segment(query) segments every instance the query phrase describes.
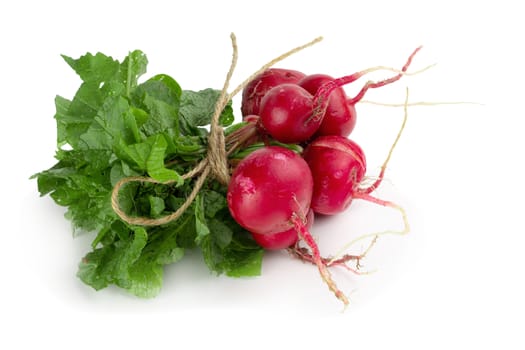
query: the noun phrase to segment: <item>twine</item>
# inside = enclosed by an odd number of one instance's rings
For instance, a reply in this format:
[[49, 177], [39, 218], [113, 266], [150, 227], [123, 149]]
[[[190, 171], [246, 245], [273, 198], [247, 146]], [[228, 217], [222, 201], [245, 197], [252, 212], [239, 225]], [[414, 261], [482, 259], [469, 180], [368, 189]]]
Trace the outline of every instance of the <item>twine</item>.
[[122, 220], [132, 225], [149, 226], [157, 226], [166, 224], [176, 221], [191, 205], [208, 177], [212, 176], [223, 185], [227, 185], [230, 179], [228, 163], [228, 155], [238, 148], [256, 132], [255, 125], [250, 124], [225, 137], [223, 129], [219, 122], [220, 115], [229, 101], [257, 76], [278, 62], [289, 56], [315, 44], [321, 41], [321, 36], [303, 45], [297, 47], [277, 57], [264, 65], [228, 94], [228, 89], [238, 58], [238, 49], [235, 34], [230, 35], [233, 50], [231, 63], [220, 95], [216, 103], [210, 126], [210, 133], [208, 137], [207, 156], [192, 169], [181, 176], [184, 181], [199, 175], [191, 192], [184, 202], [175, 212], [159, 218], [139, 217], [131, 216], [124, 212], [120, 206], [119, 199], [119, 193], [123, 186], [133, 182], [169, 185], [175, 183], [175, 180], [161, 182], [146, 176], [134, 176], [123, 178], [115, 184], [111, 196], [111, 204], [114, 211]]

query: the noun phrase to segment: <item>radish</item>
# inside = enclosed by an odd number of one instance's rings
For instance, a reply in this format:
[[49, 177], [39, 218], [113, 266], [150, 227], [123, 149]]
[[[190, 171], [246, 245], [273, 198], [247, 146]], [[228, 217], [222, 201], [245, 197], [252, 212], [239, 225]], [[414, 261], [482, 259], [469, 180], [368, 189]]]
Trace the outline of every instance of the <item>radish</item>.
[[307, 163], [300, 155], [288, 149], [278, 146], [268, 146], [255, 151], [242, 160], [233, 172], [227, 191], [227, 202], [232, 217], [243, 227], [249, 231], [261, 235], [277, 234], [294, 229], [299, 240], [303, 241], [311, 250], [312, 261], [316, 264], [323, 280], [329, 288], [346, 306], [349, 302], [347, 298], [337, 287], [332, 279], [326, 263], [321, 256], [317, 244], [306, 227], [306, 214], [309, 210], [313, 189], [313, 178]]
[[[269, 234], [261, 234], [253, 232], [251, 234], [255, 241], [262, 247], [268, 250], [276, 250], [288, 248], [292, 246], [297, 243], [298, 239], [298, 234], [294, 228], [289, 229], [289, 230], [277, 233]], [[314, 218], [314, 212], [310, 209], [306, 217], [306, 228], [310, 229], [313, 224]]]
[[263, 98], [261, 102], [260, 114], [261, 122], [264, 131], [278, 141], [286, 143], [300, 143], [308, 140], [318, 129], [321, 123], [322, 118], [312, 119], [313, 103], [313, 95], [297, 84], [281, 84], [269, 90]]
[[365, 175], [366, 169], [366, 161], [365, 156], [360, 146], [356, 143], [344, 137], [335, 135], [318, 137], [306, 147], [303, 156], [310, 168], [314, 181], [314, 186], [311, 207], [316, 213], [327, 215], [332, 215], [343, 211], [348, 207], [351, 202], [353, 194], [357, 191], [357, 187]]
[[[347, 137], [353, 131], [356, 121], [356, 116], [355, 105], [349, 102], [345, 91], [341, 88], [336, 88], [329, 96], [325, 113], [322, 118], [322, 122], [316, 135], [338, 135]], [[328, 82], [332, 82], [334, 78], [328, 75], [322, 74], [314, 74], [305, 77], [297, 83], [313, 95], [317, 93], [321, 86]]]
[[310, 167], [314, 181], [314, 188], [312, 198], [311, 207], [317, 214], [332, 215], [345, 210], [354, 198], [360, 198], [378, 204], [391, 207], [403, 211], [397, 205], [369, 196], [383, 181], [387, 165], [406, 125], [408, 115], [407, 111], [408, 99], [408, 88], [407, 90], [404, 117], [401, 126], [385, 160], [382, 165], [377, 179], [370, 185], [363, 187], [362, 182], [366, 172], [366, 159], [363, 151], [357, 143], [344, 137], [334, 135], [318, 137], [307, 146], [303, 153], [304, 158]]
[[296, 83], [306, 75], [296, 70], [277, 68], [271, 68], [256, 76], [243, 90], [242, 95], [241, 110], [243, 117], [253, 114], [258, 115], [260, 110], [260, 103], [265, 94], [272, 88], [278, 85], [286, 83]]
[[233, 218], [248, 231], [260, 234], [270, 234], [282, 232], [293, 228], [291, 221], [292, 215], [297, 215], [304, 219], [310, 207], [313, 187], [313, 180], [308, 164], [296, 153], [281, 146], [268, 146], [255, 151], [246, 157], [238, 164], [233, 173], [228, 187], [227, 198], [229, 208]]
[[348, 109], [350, 105], [353, 110], [347, 110], [343, 120], [349, 119], [349, 126], [341, 126], [341, 130], [330, 121], [327, 125], [327, 132], [331, 134], [330, 128], [337, 134], [343, 134], [347, 132], [346, 127], [351, 131], [355, 122], [355, 110], [353, 106], [363, 98], [368, 89], [381, 87], [397, 81], [403, 76], [411, 63], [414, 56], [421, 48], [420, 46], [411, 54], [399, 73], [391, 78], [376, 82], [369, 81], [364, 85], [356, 96], [345, 101], [341, 100], [341, 87], [355, 81], [368, 73], [378, 70], [385, 69], [385, 67], [375, 67], [336, 79], [329, 79], [321, 85], [317, 81], [310, 82], [306, 81], [305, 85], [313, 91], [317, 87], [314, 95], [300, 85], [288, 83], [278, 85], [268, 90], [261, 101], [259, 113], [262, 126], [269, 135], [280, 142], [289, 143], [300, 143], [308, 141], [320, 128], [331, 102], [335, 105], [337, 98], [332, 101], [331, 94], [335, 92], [339, 95], [339, 108]]
[[[408, 92], [407, 87], [404, 107], [404, 118], [397, 135], [381, 168], [378, 178], [370, 185], [361, 187], [366, 170], [366, 160], [362, 149], [354, 142], [344, 137], [334, 135], [330, 136], [321, 136], [309, 144], [303, 153], [304, 158], [311, 168], [314, 181], [314, 188], [312, 196], [311, 208], [317, 213], [331, 215], [343, 211], [351, 203], [352, 199], [361, 199], [384, 207], [388, 207], [399, 211], [402, 215], [404, 227], [402, 230], [389, 230], [361, 235], [343, 246], [332, 258], [320, 258], [314, 250], [310, 251], [297, 245], [287, 250], [300, 259], [317, 265], [324, 264], [325, 267], [340, 266], [358, 274], [359, 263], [375, 243], [379, 236], [390, 234], [403, 235], [411, 232], [406, 213], [403, 208], [394, 202], [383, 200], [370, 195], [382, 182], [387, 165], [406, 125], [407, 120]], [[369, 247], [360, 255], [350, 255], [343, 252], [361, 239], [372, 238]], [[350, 261], [356, 261], [356, 269], [352, 269], [346, 264]]]

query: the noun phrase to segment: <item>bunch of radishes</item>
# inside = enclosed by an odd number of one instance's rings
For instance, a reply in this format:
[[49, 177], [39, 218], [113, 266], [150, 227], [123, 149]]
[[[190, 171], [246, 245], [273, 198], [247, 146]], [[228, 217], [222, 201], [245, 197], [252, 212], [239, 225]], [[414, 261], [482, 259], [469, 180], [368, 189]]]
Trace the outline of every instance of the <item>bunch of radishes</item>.
[[[333, 292], [347, 305], [348, 301], [331, 280], [326, 261], [320, 254], [315, 241], [308, 231], [315, 214], [333, 215], [344, 211], [355, 197], [364, 198], [378, 186], [381, 179], [369, 187], [359, 187], [366, 173], [366, 161], [364, 152], [358, 144], [348, 138], [356, 123], [355, 104], [361, 100], [367, 89], [383, 86], [400, 79], [419, 47], [409, 58], [406, 64], [396, 76], [376, 83], [368, 82], [354, 98], [347, 98], [343, 85], [353, 82], [366, 73], [365, 71], [337, 79], [321, 74], [307, 75], [294, 70], [271, 68], [258, 76], [243, 89], [242, 110], [244, 120], [256, 124], [262, 140], [266, 140], [268, 145], [249, 154], [234, 169], [228, 188], [227, 199], [230, 211], [234, 219], [252, 234], [254, 238], [263, 248], [276, 250], [292, 247], [302, 240], [310, 249], [309, 260], [317, 265], [323, 278]], [[303, 145], [304, 151], [300, 154], [285, 147], [270, 145], [269, 140]]]

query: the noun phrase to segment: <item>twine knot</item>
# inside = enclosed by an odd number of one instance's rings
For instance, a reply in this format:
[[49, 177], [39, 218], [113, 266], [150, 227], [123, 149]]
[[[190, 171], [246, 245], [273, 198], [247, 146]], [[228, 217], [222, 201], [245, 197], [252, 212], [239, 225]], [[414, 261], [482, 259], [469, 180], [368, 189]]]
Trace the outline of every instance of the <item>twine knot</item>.
[[190, 206], [194, 200], [208, 177], [212, 176], [223, 185], [228, 185], [230, 178], [228, 162], [228, 156], [252, 137], [256, 131], [255, 125], [250, 123], [225, 137], [223, 128], [220, 124], [220, 115], [230, 100], [257, 76], [269, 68], [274, 64], [293, 54], [322, 40], [321, 36], [304, 45], [299, 46], [270, 61], [246, 79], [229, 94], [227, 92], [232, 75], [237, 62], [238, 54], [237, 44], [235, 35], [231, 33], [231, 40], [233, 51], [231, 64], [219, 97], [216, 102], [210, 125], [210, 132], [208, 139], [207, 155], [189, 171], [181, 176], [184, 181], [198, 175], [191, 192], [183, 203], [175, 212], [159, 218], [140, 217], [130, 216], [121, 209], [118, 196], [121, 189], [124, 185], [133, 182], [150, 183], [168, 185], [176, 181], [161, 182], [146, 176], [134, 176], [123, 178], [115, 184], [111, 196], [111, 204], [114, 211], [122, 220], [130, 224], [145, 226], [157, 226], [171, 223], [178, 219]]
[[215, 177], [221, 184], [228, 185], [230, 178], [227, 153], [224, 133], [220, 125], [211, 126], [208, 142], [208, 163], [210, 167], [211, 175]]

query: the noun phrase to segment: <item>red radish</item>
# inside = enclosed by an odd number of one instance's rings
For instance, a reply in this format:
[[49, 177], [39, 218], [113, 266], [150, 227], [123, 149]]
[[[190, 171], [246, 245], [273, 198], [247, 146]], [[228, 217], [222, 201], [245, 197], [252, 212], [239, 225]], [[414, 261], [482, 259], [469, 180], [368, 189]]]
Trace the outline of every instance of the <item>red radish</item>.
[[[354, 104], [348, 102], [348, 98], [343, 88], [336, 88], [329, 96], [325, 113], [322, 118], [322, 122], [316, 134], [317, 136], [326, 135], [338, 135], [346, 137], [351, 133], [355, 126], [356, 120], [356, 113]], [[315, 74], [304, 77], [297, 84], [304, 88], [313, 95], [317, 93], [320, 87], [326, 83], [331, 82], [335, 79], [329, 75], [319, 74]]]
[[286, 83], [296, 83], [306, 75], [296, 70], [277, 68], [270, 68], [256, 77], [243, 89], [242, 98], [241, 110], [243, 117], [253, 114], [259, 114], [261, 100], [270, 89], [278, 85]]
[[262, 126], [268, 134], [278, 141], [286, 143], [298, 143], [306, 141], [319, 129], [322, 119], [312, 119], [313, 103], [313, 95], [303, 88], [295, 84], [281, 84], [268, 91], [261, 102], [260, 114]]
[[352, 200], [353, 195], [364, 176], [366, 171], [366, 158], [360, 146], [354, 142], [342, 136], [331, 135], [318, 137], [307, 146], [303, 154], [304, 158], [310, 167], [314, 181], [314, 186], [311, 207], [316, 213], [327, 215], [332, 215], [343, 211], [348, 207]]
[[[284, 249], [290, 247], [295, 244], [298, 240], [298, 234], [294, 228], [289, 229], [289, 230], [282, 232], [270, 234], [265, 234], [251, 233], [255, 241], [262, 247], [268, 250], [275, 250]], [[306, 217], [306, 228], [310, 229], [313, 224], [314, 214], [310, 208]]]
[[232, 216], [239, 224], [249, 231], [259, 234], [273, 234], [295, 229], [299, 239], [307, 244], [312, 253], [312, 260], [317, 266], [323, 280], [329, 288], [346, 306], [350, 302], [337, 287], [332, 279], [326, 263], [321, 256], [317, 244], [305, 226], [305, 216], [309, 209], [313, 188], [313, 179], [308, 165], [300, 155], [283, 147], [277, 146], [269, 146], [255, 151], [242, 160], [232, 174], [227, 193], [227, 200], [229, 209]]
[[241, 161], [234, 170], [228, 187], [227, 200], [230, 211], [234, 219], [248, 231], [260, 234], [269, 234], [282, 232], [294, 228], [291, 219], [294, 214], [304, 218], [310, 207], [313, 185], [312, 175], [306, 162], [296, 153], [283, 147], [275, 146], [268, 146], [253, 152]]
[[[323, 136], [313, 141], [305, 150], [303, 154], [311, 167], [314, 184], [314, 191], [312, 201], [312, 209], [315, 210], [316, 202], [319, 198], [339, 195], [339, 201], [320, 201], [325, 207], [320, 209], [321, 213], [325, 209], [327, 214], [332, 214], [344, 209], [350, 202], [352, 198], [365, 200], [383, 206], [398, 210], [403, 217], [404, 229], [399, 231], [390, 230], [366, 234], [359, 237], [346, 244], [339, 252], [342, 252], [359, 240], [371, 237], [373, 238], [369, 246], [363, 254], [357, 256], [345, 254], [338, 254], [334, 257], [329, 259], [321, 258], [321, 262], [327, 267], [332, 266], [341, 266], [353, 272], [359, 272], [347, 266], [347, 262], [355, 260], [358, 268], [359, 261], [363, 258], [374, 244], [379, 236], [390, 234], [404, 235], [408, 233], [410, 229], [406, 214], [403, 208], [395, 203], [377, 198], [370, 195], [382, 182], [387, 165], [404, 129], [407, 120], [408, 92], [407, 88], [404, 109], [404, 118], [397, 135], [381, 168], [380, 174], [375, 182], [367, 187], [359, 187], [359, 182], [363, 179], [366, 168], [366, 164], [364, 154], [359, 146], [353, 142], [345, 138], [337, 136]], [[319, 265], [319, 257], [313, 249], [311, 253], [295, 244], [293, 248], [287, 250], [302, 260]], [[343, 193], [334, 190], [334, 183], [345, 179], [341, 174], [350, 174], [342, 185]], [[330, 170], [336, 175], [330, 177]], [[318, 193], [319, 188], [322, 193]]]
[[[384, 67], [374, 67], [351, 75], [329, 81], [318, 87], [314, 96], [304, 88], [296, 84], [289, 83], [277, 85], [266, 92], [260, 103], [259, 113], [263, 127], [268, 134], [278, 141], [286, 143], [299, 143], [308, 141], [319, 129], [331, 100], [330, 97], [333, 92], [367, 74], [376, 70], [384, 69]], [[356, 96], [342, 103], [352, 106], [362, 99], [368, 89], [381, 87], [399, 80], [407, 70], [414, 56], [420, 50], [419, 46], [409, 57], [398, 75], [378, 82], [367, 82]], [[348, 112], [350, 119], [355, 119]]]
[[369, 195], [380, 185], [383, 180], [387, 165], [406, 125], [408, 115], [407, 111], [408, 99], [408, 88], [405, 103], [405, 111], [403, 121], [396, 137], [382, 166], [379, 174], [374, 183], [365, 188], [359, 186], [366, 172], [366, 158], [361, 148], [354, 142], [346, 138], [338, 136], [322, 136], [316, 139], [307, 146], [303, 153], [304, 158], [310, 167], [314, 181], [314, 188], [311, 207], [316, 213], [332, 215], [342, 211], [347, 208], [353, 198], [358, 198], [394, 208], [399, 209], [395, 204], [373, 198]]

